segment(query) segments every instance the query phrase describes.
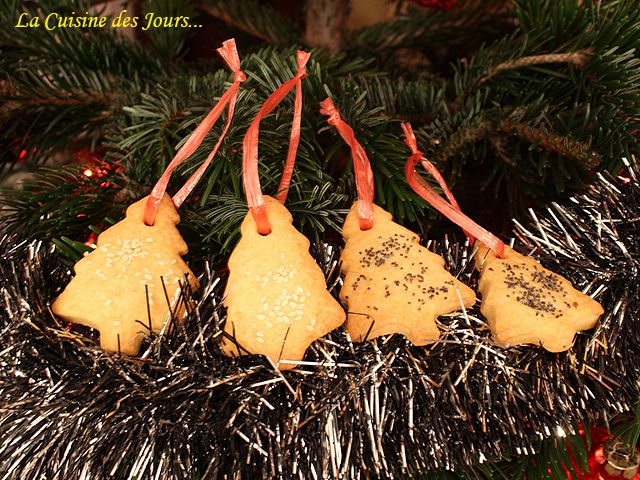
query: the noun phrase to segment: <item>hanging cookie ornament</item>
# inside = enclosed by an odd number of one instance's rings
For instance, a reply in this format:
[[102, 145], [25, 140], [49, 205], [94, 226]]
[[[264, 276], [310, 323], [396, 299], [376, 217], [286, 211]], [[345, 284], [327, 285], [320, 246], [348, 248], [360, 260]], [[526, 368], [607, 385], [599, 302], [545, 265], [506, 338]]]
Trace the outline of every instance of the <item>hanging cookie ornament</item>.
[[[402, 125], [406, 142], [412, 153], [405, 166], [405, 175], [412, 188], [442, 214], [464, 229], [472, 242], [477, 238], [476, 269], [480, 272], [479, 289], [482, 296], [481, 309], [497, 342], [507, 346], [523, 344], [537, 344], [552, 352], [564, 351], [572, 347], [576, 332], [593, 328], [603, 313], [603, 307], [590, 297], [575, 289], [567, 279], [544, 268], [532, 258], [518, 253], [504, 244], [495, 236], [464, 215], [437, 170], [417, 148], [417, 141], [410, 125], [406, 123]], [[416, 163], [421, 163], [426, 170], [434, 176], [449, 198], [449, 203], [441, 197], [415, 171]]]
[[[160, 332], [168, 328], [172, 320], [180, 321], [186, 307], [181, 300], [181, 290], [188, 285], [192, 288], [197, 287], [197, 280], [181, 257], [188, 252], [188, 248], [175, 226], [180, 220], [177, 210], [196, 184], [215, 155], [230, 125], [240, 84], [246, 78], [241, 68], [234, 40], [227, 40], [218, 51], [234, 73], [234, 82], [191, 135], [169, 165], [149, 196], [138, 201], [127, 209], [125, 218], [99, 235], [96, 249], [75, 264], [75, 276], [52, 305], [53, 312], [65, 320], [92, 327], [100, 331], [100, 344], [104, 350], [131, 355], [138, 354], [143, 338], [148, 331]], [[194, 152], [226, 108], [228, 109], [226, 125], [216, 145], [204, 163], [198, 168], [172, 200], [165, 192], [170, 177], [177, 166]]]
[[[229, 356], [260, 354], [267, 356], [279, 370], [290, 370], [301, 360], [310, 344], [342, 324], [345, 316], [343, 309], [327, 290], [323, 273], [309, 252], [309, 240], [293, 227], [291, 215], [284, 205], [294, 165], [299, 140], [302, 105], [301, 81], [306, 75], [305, 66], [309, 57], [309, 53], [297, 51], [298, 71], [294, 78], [281, 85], [266, 101], [246, 133], [243, 144], [243, 179], [249, 210], [241, 226], [241, 238], [229, 259], [229, 276], [224, 303], [227, 309], [227, 319], [224, 330], [227, 334], [222, 342], [222, 349]], [[288, 152], [277, 198], [262, 195], [258, 175], [258, 137], [260, 121], [270, 113], [295, 86], [296, 90], [293, 122]]]
[[344, 283], [339, 296], [348, 308], [346, 330], [354, 341], [360, 342], [383, 335], [395, 333], [403, 334], [415, 345], [424, 345], [436, 341], [441, 335], [436, 323], [438, 316], [458, 311], [475, 303], [475, 293], [444, 269], [444, 259], [420, 245], [418, 235], [394, 222], [391, 214], [373, 203], [374, 193], [373, 175], [365, 150], [355, 138], [353, 130], [343, 120], [330, 99], [326, 99], [321, 104], [321, 112], [329, 117], [327, 122], [334, 126], [351, 149], [352, 153], [358, 198], [347, 216], [343, 226], [344, 249], [341, 256]]

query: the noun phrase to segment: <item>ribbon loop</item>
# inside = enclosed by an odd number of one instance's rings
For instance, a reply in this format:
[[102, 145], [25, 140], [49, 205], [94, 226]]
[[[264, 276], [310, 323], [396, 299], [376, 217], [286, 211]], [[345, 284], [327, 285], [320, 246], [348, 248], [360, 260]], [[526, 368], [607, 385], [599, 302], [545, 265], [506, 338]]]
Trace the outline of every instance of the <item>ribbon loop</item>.
[[[441, 174], [433, 164], [418, 150], [416, 138], [409, 122], [401, 124], [405, 137], [405, 141], [412, 153], [405, 165], [405, 176], [412, 189], [443, 215], [461, 227], [473, 245], [475, 237], [492, 250], [500, 258], [504, 258], [504, 243], [490, 232], [479, 225], [462, 213], [461, 209]], [[444, 200], [416, 171], [415, 167], [419, 162], [438, 182], [449, 201]]]
[[243, 180], [248, 206], [256, 223], [258, 232], [263, 235], [267, 235], [271, 231], [262, 195], [258, 171], [258, 158], [259, 128], [261, 120], [271, 113], [295, 86], [295, 94], [293, 118], [289, 144], [286, 160], [276, 198], [281, 202], [285, 202], [293, 172], [301, 132], [302, 102], [302, 95], [301, 80], [307, 76], [306, 65], [310, 57], [310, 53], [298, 50], [296, 56], [298, 67], [297, 72], [293, 78], [285, 82], [268, 97], [249, 127], [243, 140]]
[[226, 125], [217, 143], [205, 161], [187, 181], [177, 194], [173, 198], [174, 205], [178, 208], [190, 193], [202, 176], [218, 150], [229, 128], [234, 111], [237, 96], [241, 83], [246, 79], [246, 75], [240, 69], [240, 62], [234, 38], [224, 41], [222, 47], [217, 49], [218, 52], [234, 74], [233, 84], [222, 96], [216, 104], [193, 132], [171, 161], [154, 187], [147, 201], [144, 214], [144, 221], [146, 225], [153, 225], [158, 207], [166, 189], [170, 178], [175, 169], [197, 149], [213, 126], [219, 118], [228, 104], [228, 109]]
[[373, 220], [374, 179], [369, 160], [363, 147], [356, 139], [353, 129], [345, 122], [342, 119], [339, 112], [329, 97], [320, 103], [321, 108], [319, 113], [328, 116], [327, 122], [331, 125], [334, 126], [344, 141], [348, 144], [351, 149], [358, 197], [358, 208], [359, 222], [361, 230], [368, 230], [372, 228]]

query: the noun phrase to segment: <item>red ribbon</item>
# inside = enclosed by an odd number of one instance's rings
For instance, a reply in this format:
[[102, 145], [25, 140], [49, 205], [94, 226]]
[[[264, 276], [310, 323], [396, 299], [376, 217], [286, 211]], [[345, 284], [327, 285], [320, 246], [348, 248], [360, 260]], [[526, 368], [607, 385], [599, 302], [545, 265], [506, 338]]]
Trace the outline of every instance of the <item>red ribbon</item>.
[[240, 69], [240, 62], [234, 38], [223, 42], [223, 47], [216, 49], [234, 74], [233, 84], [223, 95], [204, 119], [192, 133], [170, 163], [154, 187], [148, 199], [144, 214], [144, 221], [146, 225], [153, 225], [159, 205], [164, 194], [173, 171], [196, 150], [228, 105], [227, 119], [225, 127], [217, 143], [203, 164], [197, 169], [180, 190], [173, 198], [174, 205], [178, 208], [190, 193], [202, 176], [216, 154], [229, 128], [234, 111], [237, 96], [241, 83], [246, 80], [246, 75]]
[[321, 108], [320, 113], [330, 117], [326, 120], [330, 125], [334, 126], [342, 138], [350, 147], [352, 154], [358, 199], [358, 210], [360, 229], [365, 231], [372, 228], [373, 222], [374, 179], [369, 160], [363, 147], [356, 139], [353, 129], [345, 122], [341, 118], [340, 114], [329, 97], [320, 103]]
[[[412, 153], [405, 165], [405, 176], [409, 184], [415, 192], [446, 217], [461, 227], [470, 240], [472, 244], [476, 238], [496, 253], [496, 257], [504, 258], [504, 243], [497, 237], [462, 213], [461, 209], [440, 173], [432, 163], [418, 150], [415, 136], [410, 124], [408, 122], [401, 125], [405, 136], [405, 142], [409, 147]], [[443, 190], [449, 201], [444, 200], [414, 169], [418, 161], [434, 177]]]
[[292, 126], [287, 156], [282, 176], [278, 190], [277, 199], [284, 204], [286, 199], [294, 167], [297, 150], [300, 138], [300, 129], [302, 113], [302, 99], [301, 80], [306, 77], [307, 72], [305, 67], [310, 57], [310, 53], [298, 50], [297, 56], [298, 71], [294, 77], [284, 83], [268, 97], [249, 127], [243, 140], [243, 180], [248, 206], [256, 223], [258, 231], [261, 235], [268, 235], [271, 231], [262, 195], [258, 171], [258, 156], [259, 128], [261, 120], [271, 113], [293, 88], [296, 88]]

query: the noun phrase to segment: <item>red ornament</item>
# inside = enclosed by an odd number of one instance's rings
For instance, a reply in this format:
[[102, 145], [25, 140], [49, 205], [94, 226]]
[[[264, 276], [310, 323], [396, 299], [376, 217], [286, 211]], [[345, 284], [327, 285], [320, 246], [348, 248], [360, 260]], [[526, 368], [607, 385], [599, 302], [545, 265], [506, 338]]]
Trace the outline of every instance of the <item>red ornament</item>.
[[457, 4], [457, 0], [411, 0], [415, 3], [421, 6], [429, 8], [433, 8], [443, 10], [449, 10]]
[[591, 431], [591, 449], [589, 453], [587, 470], [583, 471], [578, 467], [571, 452], [569, 451], [574, 470], [579, 474], [575, 477], [565, 468], [566, 475], [568, 480], [620, 480], [625, 479], [640, 480], [640, 473], [638, 473], [638, 466], [640, 462], [640, 452], [637, 448], [629, 446], [615, 439], [604, 427], [593, 427]]

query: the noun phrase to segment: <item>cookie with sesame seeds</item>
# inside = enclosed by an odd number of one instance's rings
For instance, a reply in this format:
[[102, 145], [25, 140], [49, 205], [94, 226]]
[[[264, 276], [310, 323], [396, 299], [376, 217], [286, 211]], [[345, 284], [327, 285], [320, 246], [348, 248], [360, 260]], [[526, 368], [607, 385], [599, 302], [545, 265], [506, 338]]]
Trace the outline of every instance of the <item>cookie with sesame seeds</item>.
[[498, 343], [508, 346], [524, 344], [533, 344], [540, 345], [548, 351], [557, 352], [568, 350], [573, 345], [575, 333], [593, 328], [604, 311], [601, 305], [590, 297], [575, 289], [567, 279], [546, 269], [531, 257], [520, 254], [507, 246], [505, 248], [504, 258], [498, 258], [491, 249], [478, 242], [478, 250], [475, 257], [476, 267], [480, 272], [479, 289], [482, 296], [481, 305], [481, 312], [487, 318], [488, 324]]
[[230, 272], [225, 292], [224, 304], [227, 309], [227, 318], [224, 329], [227, 335], [222, 340], [222, 349], [229, 356], [260, 354], [267, 356], [281, 371], [290, 369], [303, 359], [305, 352], [311, 343], [343, 324], [346, 314], [340, 305], [327, 290], [323, 273], [309, 252], [309, 240], [294, 228], [291, 214], [282, 203], [268, 196], [263, 196], [271, 230], [267, 235], [259, 234], [252, 213], [248, 213], [241, 226], [242, 237], [230, 257], [228, 264]]
[[372, 229], [361, 230], [358, 215], [358, 206], [356, 201], [345, 220], [343, 230], [345, 245], [341, 258], [344, 283], [339, 296], [348, 309], [346, 329], [354, 341], [360, 342], [380, 336], [395, 333], [403, 334], [415, 345], [425, 345], [436, 341], [441, 334], [435, 322], [438, 316], [452, 313], [471, 306], [475, 303], [475, 295], [472, 290], [454, 277], [444, 267], [444, 259], [420, 245], [418, 235], [392, 221], [392, 214], [373, 204], [374, 218]]
[[51, 306], [53, 312], [65, 320], [100, 330], [100, 343], [103, 350], [137, 356], [144, 336], [150, 331], [159, 332], [169, 327], [171, 319], [181, 319], [184, 315], [184, 305], [180, 296], [181, 286], [187, 283], [193, 288], [197, 288], [197, 280], [181, 257], [189, 250], [175, 226], [181, 219], [170, 197], [166, 193], [161, 201], [153, 227], [145, 225], [143, 218], [147, 197], [128, 207], [125, 218], [100, 234], [95, 249], [74, 265], [75, 276]]

